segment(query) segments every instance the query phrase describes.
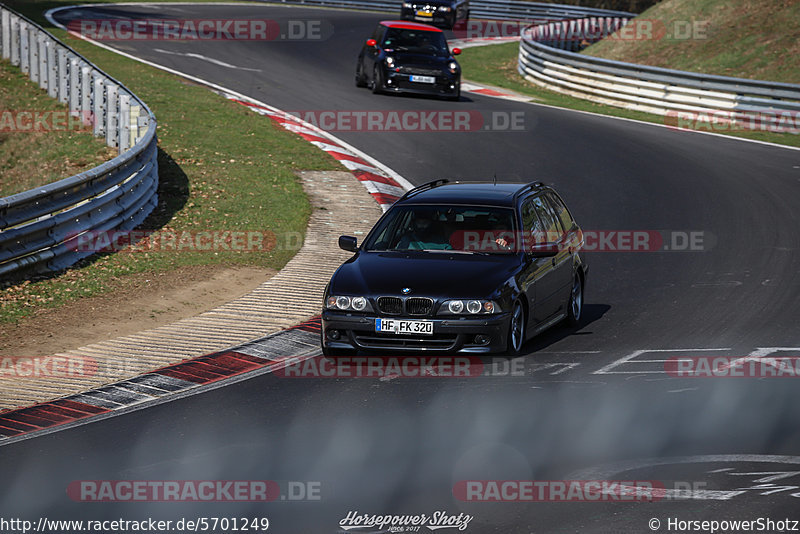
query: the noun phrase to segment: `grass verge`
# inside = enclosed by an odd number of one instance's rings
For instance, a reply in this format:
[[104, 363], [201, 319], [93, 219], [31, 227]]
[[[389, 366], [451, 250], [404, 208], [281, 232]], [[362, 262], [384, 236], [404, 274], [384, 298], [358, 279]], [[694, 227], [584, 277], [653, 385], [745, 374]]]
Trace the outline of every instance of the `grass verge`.
[[[459, 58], [465, 79], [507, 89], [530, 96], [540, 103], [564, 108], [590, 112], [660, 124], [666, 124], [666, 117], [662, 116], [599, 104], [547, 90], [525, 80], [517, 71], [519, 44], [515, 42], [504, 44], [469, 48]], [[800, 147], [800, 136], [787, 133], [776, 133], [756, 131], [718, 131], [712, 124], [697, 122], [697, 131], [714, 132], [737, 137], [792, 146]]]
[[93, 137], [91, 131], [67, 120], [67, 106], [51, 98], [16, 67], [5, 61], [0, 61], [0, 198], [21, 192], [68, 177], [103, 163], [116, 155], [116, 150], [107, 147], [101, 139]]
[[[296, 253], [296, 246], [283, 246], [282, 236], [304, 235], [310, 211], [309, 203], [294, 172], [298, 170], [341, 170], [341, 166], [331, 157], [290, 132], [203, 87], [84, 42], [65, 38], [65, 32], [49, 28], [53, 33], [113, 77], [121, 81], [151, 107], [159, 123], [159, 205], [140, 228], [178, 234], [210, 230], [227, 231], [272, 231], [277, 237], [277, 246], [266, 252], [223, 251], [209, 252], [150, 251], [97, 254], [62, 273], [3, 286], [0, 296], [0, 323], [15, 323], [43, 308], [57, 307], [80, 297], [99, 295], [130, 286], [140, 273], [159, 272], [197, 265], [254, 266], [278, 270]], [[47, 27], [42, 15], [43, 10], [75, 2], [59, 1], [12, 3], [11, 7]]]

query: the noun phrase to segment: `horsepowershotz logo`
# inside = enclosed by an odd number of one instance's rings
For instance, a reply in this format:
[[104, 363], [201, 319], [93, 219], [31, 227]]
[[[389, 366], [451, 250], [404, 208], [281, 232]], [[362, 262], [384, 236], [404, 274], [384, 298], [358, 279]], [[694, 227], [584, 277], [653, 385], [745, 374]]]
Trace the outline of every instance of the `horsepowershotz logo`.
[[361, 513], [357, 511], [349, 511], [346, 517], [339, 521], [339, 526], [346, 531], [362, 529], [369, 529], [373, 532], [376, 530], [390, 532], [419, 532], [422, 527], [430, 531], [437, 531], [445, 529], [454, 529], [460, 531], [465, 531], [474, 516], [462, 512], [457, 515], [451, 514], [444, 510], [440, 510], [430, 514], [403, 515], [395, 514], [388, 514], [384, 515]]

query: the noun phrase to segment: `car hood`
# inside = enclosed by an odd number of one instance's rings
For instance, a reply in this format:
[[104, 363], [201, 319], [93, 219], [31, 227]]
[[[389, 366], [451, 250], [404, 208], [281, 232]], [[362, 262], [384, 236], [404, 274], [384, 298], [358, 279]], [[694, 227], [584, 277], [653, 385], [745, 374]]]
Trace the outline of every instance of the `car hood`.
[[409, 296], [426, 296], [436, 298], [490, 298], [507, 282], [519, 265], [519, 258], [515, 255], [494, 255], [486, 256], [431, 252], [361, 252], [338, 269], [331, 280], [330, 293], [374, 295], [402, 295], [401, 288], [410, 288]]
[[387, 49], [387, 54], [395, 57], [398, 65], [402, 66], [406, 65], [425, 66], [430, 66], [440, 68], [446, 66], [452, 59], [448, 56], [439, 56], [399, 51], [395, 51], [389, 52]]

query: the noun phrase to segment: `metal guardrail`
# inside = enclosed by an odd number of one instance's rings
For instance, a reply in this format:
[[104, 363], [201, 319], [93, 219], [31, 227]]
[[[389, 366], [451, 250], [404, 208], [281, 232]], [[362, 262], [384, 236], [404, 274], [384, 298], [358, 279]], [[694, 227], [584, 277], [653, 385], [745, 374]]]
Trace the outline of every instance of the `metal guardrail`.
[[603, 59], [576, 53], [585, 46], [624, 26], [630, 17], [603, 19], [591, 18], [533, 26], [524, 29], [520, 43], [518, 70], [526, 79], [547, 89], [604, 104], [652, 113], [680, 117], [682, 113], [722, 116], [729, 122], [760, 128], [779, 125], [784, 118], [780, 112], [800, 113], [800, 85], [729, 77], [675, 70]]
[[157, 186], [158, 182], [156, 120], [149, 108], [131, 91], [32, 21], [0, 4], [0, 56], [17, 66], [52, 97], [68, 105], [70, 116], [92, 126], [94, 134], [105, 139], [106, 144], [119, 150], [117, 157], [97, 167], [65, 179], [31, 190], [0, 199], [0, 278], [24, 271], [42, 272], [63, 270], [93, 252], [77, 247], [81, 234], [91, 231], [128, 230], [138, 226], [157, 205]]

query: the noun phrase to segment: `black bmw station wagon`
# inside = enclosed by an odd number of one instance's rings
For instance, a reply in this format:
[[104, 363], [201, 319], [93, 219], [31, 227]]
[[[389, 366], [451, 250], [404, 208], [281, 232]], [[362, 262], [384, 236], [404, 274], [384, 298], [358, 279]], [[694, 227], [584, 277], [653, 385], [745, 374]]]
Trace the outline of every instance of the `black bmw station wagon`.
[[391, 350], [481, 353], [498, 352], [519, 353], [525, 340], [562, 321], [577, 324], [581, 316], [587, 265], [582, 252], [583, 234], [561, 198], [552, 188], [538, 182], [527, 184], [457, 183], [438, 180], [410, 190], [383, 215], [359, 246], [355, 237], [340, 236], [338, 246], [355, 254], [334, 273], [325, 291], [322, 316], [322, 348], [325, 355], [349, 354], [358, 351], [384, 351]]

